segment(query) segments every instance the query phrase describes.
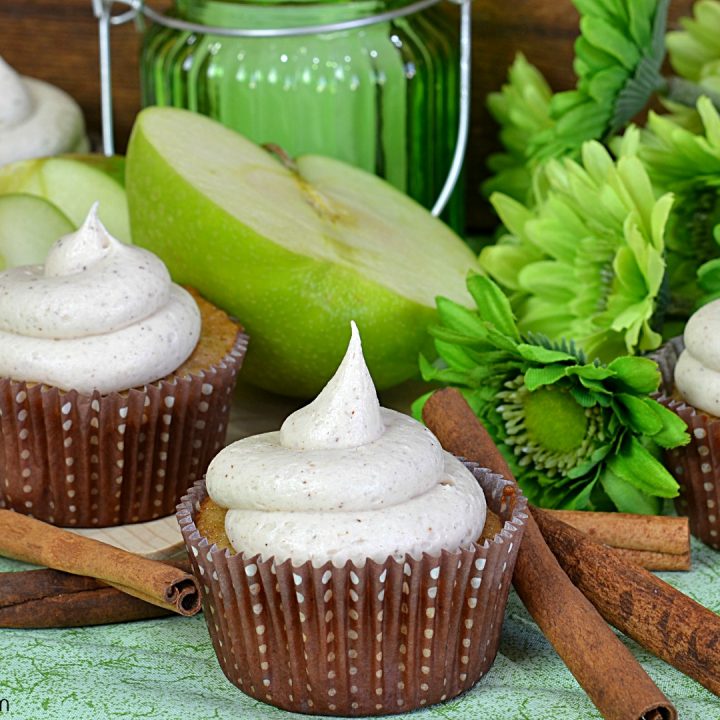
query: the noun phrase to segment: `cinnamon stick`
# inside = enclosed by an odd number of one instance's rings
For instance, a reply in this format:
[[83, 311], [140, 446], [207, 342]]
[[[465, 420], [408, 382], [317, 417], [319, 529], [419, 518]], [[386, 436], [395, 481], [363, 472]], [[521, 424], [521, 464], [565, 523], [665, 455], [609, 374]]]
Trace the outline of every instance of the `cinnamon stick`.
[[645, 515], [623, 513], [558, 510], [545, 510], [552, 516], [581, 531], [596, 541], [610, 546], [636, 550], [679, 555], [687, 553], [690, 549], [688, 517]]
[[667, 553], [637, 550], [615, 547], [608, 545], [606, 546], [613, 549], [623, 562], [627, 563], [631, 563], [647, 570], [658, 571], [686, 571], [690, 569], [691, 565], [691, 554], [689, 550], [686, 553], [678, 555]]
[[691, 561], [689, 524], [687, 517], [678, 517], [599, 512], [556, 510], [546, 510], [554, 517], [583, 532], [596, 541], [619, 550], [625, 561], [634, 563], [649, 570], [689, 570]]
[[[7, 584], [28, 585], [35, 589], [40, 584], [47, 584], [46, 594], [39, 597], [9, 604], [0, 607], [0, 628], [56, 628], [86, 626], [123, 622], [160, 617], [172, 614], [169, 610], [148, 603], [111, 587], [104, 586], [90, 578], [84, 578], [50, 570], [37, 570], [25, 572], [4, 573], [0, 578], [4, 588], [0, 592], [0, 603], [6, 602], [5, 591]], [[52, 573], [62, 577], [77, 579], [79, 583], [67, 583], [62, 580], [55, 583], [48, 574], [41, 579], [28, 576], [41, 573]]]
[[[530, 515], [519, 552], [513, 579], [515, 588], [530, 613], [572, 673], [607, 720], [675, 720], [677, 713], [674, 707], [654, 684], [631, 653], [620, 641], [590, 602], [571, 582], [546, 544], [534, 519]], [[458, 391], [450, 388], [435, 393], [426, 403], [423, 412], [423, 419], [448, 451], [476, 462], [509, 478], [513, 477], [507, 464], [488, 434]]]
[[627, 564], [612, 550], [600, 545], [578, 531], [556, 519], [545, 511], [533, 507], [532, 512], [543, 535], [569, 577], [592, 602], [607, 621], [665, 661], [696, 680], [716, 695], [720, 695], [720, 617], [647, 571]]
[[[161, 617], [172, 614], [170, 610], [153, 605], [101, 583], [95, 579], [48, 569], [0, 573], [0, 628], [48, 628], [73, 627], [116, 623]], [[190, 566], [187, 560], [169, 563], [188, 571]]]
[[191, 574], [166, 564], [141, 557], [98, 541], [87, 538], [8, 510], [0, 510], [0, 555], [53, 569], [97, 579], [141, 600], [182, 615], [194, 615], [200, 610], [201, 598], [197, 581]]
[[[623, 516], [619, 523], [614, 523], [605, 518], [614, 514], [601, 512], [546, 510], [551, 515], [614, 549], [624, 561], [633, 563], [648, 570], [661, 571], [674, 571], [689, 570], [691, 562], [688, 518], [636, 515], [628, 514]], [[502, 528], [500, 517], [488, 509], [485, 526], [481, 534], [481, 540], [492, 539]], [[668, 525], [670, 540], [664, 541], [660, 535], [655, 537], [657, 529], [664, 529], [665, 523], [658, 523], [657, 527], [651, 522], [647, 522], [648, 518], [674, 521]], [[638, 534], [641, 529], [646, 526], [650, 529], [647, 539]], [[655, 550], [637, 549], [638, 545], [658, 548]], [[686, 547], [683, 553], [680, 539], [685, 533], [684, 543]]]

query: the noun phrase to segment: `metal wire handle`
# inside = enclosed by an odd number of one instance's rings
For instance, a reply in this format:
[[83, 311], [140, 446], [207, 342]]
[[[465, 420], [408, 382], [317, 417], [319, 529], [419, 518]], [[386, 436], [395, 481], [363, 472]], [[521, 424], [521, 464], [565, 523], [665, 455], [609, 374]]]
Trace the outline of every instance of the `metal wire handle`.
[[[418, 0], [402, 7], [365, 17], [324, 24], [282, 28], [233, 28], [210, 26], [190, 22], [158, 13], [142, 0], [92, 0], [94, 13], [98, 21], [103, 151], [106, 156], [114, 155], [114, 137], [111, 62], [110, 27], [141, 19], [141, 15], [158, 24], [183, 31], [231, 37], [257, 38], [298, 36], [351, 30], [411, 15], [438, 4], [444, 0]], [[449, 171], [442, 189], [431, 211], [432, 215], [439, 216], [444, 209], [459, 179], [467, 146], [469, 132], [471, 69], [471, 0], [447, 0], [461, 6], [460, 15], [460, 50], [459, 63], [460, 77], [459, 100], [459, 118], [456, 145]], [[117, 3], [129, 9], [113, 16], [113, 7]]]

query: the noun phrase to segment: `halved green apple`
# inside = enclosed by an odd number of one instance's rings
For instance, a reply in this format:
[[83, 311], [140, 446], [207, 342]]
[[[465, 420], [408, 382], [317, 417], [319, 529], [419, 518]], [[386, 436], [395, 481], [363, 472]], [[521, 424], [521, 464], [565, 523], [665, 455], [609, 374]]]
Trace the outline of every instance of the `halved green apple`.
[[133, 240], [162, 257], [176, 282], [192, 284], [205, 296], [234, 315], [247, 327], [251, 340], [243, 374], [251, 383], [282, 394], [310, 397], [332, 376], [347, 346], [352, 318], [359, 324], [367, 363], [379, 390], [416, 375], [418, 352], [428, 345], [427, 326], [435, 320], [435, 297], [440, 294], [471, 306], [465, 286], [467, 271], [477, 268], [475, 256], [455, 233], [408, 197], [375, 176], [327, 157], [305, 156], [285, 165], [270, 153], [206, 117], [173, 108], [149, 108], [139, 113], [127, 153], [126, 181]]
[[76, 226], [55, 206], [46, 200], [35, 196], [23, 194], [0, 195], [0, 270], [11, 267], [44, 263], [48, 250], [57, 239], [73, 231]]
[[100, 201], [99, 214], [101, 219], [111, 233], [124, 242], [130, 242], [130, 230], [125, 192], [120, 178], [124, 175], [124, 158], [116, 156], [108, 158], [97, 155], [69, 155], [21, 161], [0, 167], [0, 194], [15, 193], [29, 194], [43, 198], [54, 204], [77, 228], [82, 224], [94, 202]]

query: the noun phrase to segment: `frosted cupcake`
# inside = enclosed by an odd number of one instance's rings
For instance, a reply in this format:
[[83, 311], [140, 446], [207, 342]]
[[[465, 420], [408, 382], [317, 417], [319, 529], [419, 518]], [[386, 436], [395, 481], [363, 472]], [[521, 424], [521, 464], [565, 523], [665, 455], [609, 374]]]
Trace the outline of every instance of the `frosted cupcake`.
[[146, 250], [118, 242], [103, 227], [93, 210], [80, 230], [59, 240], [49, 252], [44, 266], [27, 266], [0, 272], [0, 505], [59, 525], [97, 527], [149, 520], [171, 513], [187, 487], [202, 475], [211, 457], [223, 444], [233, 386], [247, 344], [239, 326], [209, 304], [172, 283], [163, 262]]
[[[287, 710], [324, 714], [357, 715], [398, 713], [438, 702], [467, 690], [488, 670], [495, 656], [512, 571], [522, 532], [524, 499], [511, 508], [502, 506], [503, 489], [509, 484], [501, 477], [465, 464], [443, 451], [433, 434], [411, 418], [379, 406], [355, 327], [347, 353], [336, 374], [314, 402], [287, 418], [280, 431], [248, 438], [226, 448], [211, 462], [205, 482], [199, 482], [178, 509], [178, 517], [195, 569], [204, 580], [206, 619], [221, 666], [229, 679], [247, 694]], [[479, 543], [488, 505], [503, 518], [504, 528], [488, 542]]]
[[704, 306], [691, 317], [685, 328], [683, 338], [677, 338], [663, 346], [656, 356], [663, 375], [663, 393], [658, 399], [682, 418], [686, 423], [691, 436], [690, 444], [667, 452], [666, 457], [669, 468], [680, 485], [680, 495], [676, 504], [679, 513], [688, 515], [692, 534], [710, 546], [720, 550], [720, 299]]
[[85, 125], [81, 110], [72, 98], [57, 87], [36, 79], [20, 76], [0, 56], [0, 166], [15, 161], [69, 152], [86, 152], [89, 146], [85, 131]]

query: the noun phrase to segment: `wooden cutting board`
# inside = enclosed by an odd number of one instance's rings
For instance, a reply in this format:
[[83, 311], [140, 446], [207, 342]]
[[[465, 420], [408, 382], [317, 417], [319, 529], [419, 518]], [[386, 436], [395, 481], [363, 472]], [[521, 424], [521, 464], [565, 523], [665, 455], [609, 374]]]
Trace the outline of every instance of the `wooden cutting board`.
[[175, 516], [171, 515], [164, 518], [157, 519], [149, 522], [132, 524], [108, 528], [68, 529], [75, 533], [85, 536], [151, 559], [165, 560], [184, 553], [184, 543]]

